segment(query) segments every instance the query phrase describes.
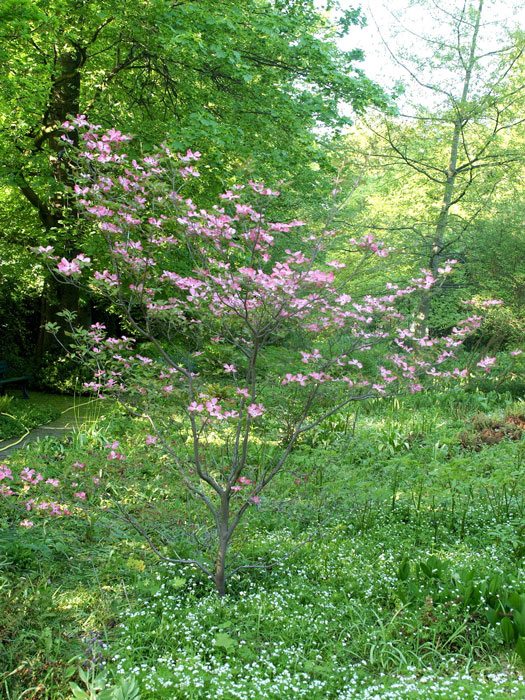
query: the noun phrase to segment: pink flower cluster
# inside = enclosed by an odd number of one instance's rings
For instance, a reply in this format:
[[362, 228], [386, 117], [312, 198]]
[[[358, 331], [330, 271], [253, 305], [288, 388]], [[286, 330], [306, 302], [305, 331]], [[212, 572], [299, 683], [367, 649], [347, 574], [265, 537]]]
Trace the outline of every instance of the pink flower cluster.
[[376, 241], [372, 233], [367, 235], [360, 238], [361, 239], [350, 238], [348, 242], [353, 245], [363, 248], [369, 249], [371, 252], [380, 257], [387, 257], [391, 250], [390, 248], [385, 247], [384, 242]]
[[[13, 469], [4, 464], [0, 464], [0, 481], [8, 482], [0, 484], [0, 496], [7, 497], [19, 501], [24, 510], [36, 514], [47, 514], [51, 516], [69, 516], [73, 514], [72, 506], [58, 501], [53, 498], [49, 500], [39, 495], [62, 489], [60, 497], [64, 498], [69, 489], [78, 487], [78, 482], [70, 479], [78, 478], [78, 472], [71, 471], [69, 480], [66, 475], [61, 481], [55, 477], [46, 478], [42, 473], [33, 468], [23, 467], [18, 474], [14, 474]], [[70, 495], [74, 498], [81, 501], [87, 500], [89, 494], [84, 490], [77, 490]], [[25, 519], [20, 523], [21, 527], [29, 528], [34, 526], [34, 521]], [[85, 468], [85, 464], [77, 461], [72, 466], [72, 470]], [[94, 475], [89, 477], [94, 487], [99, 484], [100, 478]]]
[[481, 361], [477, 363], [477, 366], [481, 367], [483, 369], [488, 373], [490, 372], [496, 361], [496, 357], [492, 357], [486, 356], [486, 357], [481, 360]]

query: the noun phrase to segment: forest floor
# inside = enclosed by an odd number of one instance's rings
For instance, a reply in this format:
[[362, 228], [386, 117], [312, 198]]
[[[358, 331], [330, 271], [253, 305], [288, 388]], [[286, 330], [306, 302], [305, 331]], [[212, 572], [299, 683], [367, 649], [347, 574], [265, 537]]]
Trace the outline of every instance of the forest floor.
[[[30, 512], [13, 497], [0, 500], [0, 697], [10, 700], [210, 700], [372, 700], [498, 700], [525, 697], [525, 654], [520, 641], [525, 632], [525, 439], [512, 432], [524, 416], [523, 405], [509, 396], [458, 393], [454, 395], [409, 397], [404, 401], [379, 401], [355, 414], [335, 417], [304, 441], [290, 459], [289, 468], [249, 511], [231, 547], [229, 567], [282, 560], [270, 569], [247, 569], [232, 575], [226, 597], [218, 598], [209, 579], [189, 566], [159, 562], [138, 533], [117, 517], [122, 507], [135, 515], [167, 555], [189, 556], [213, 543], [213, 531], [204, 511], [182, 491], [166, 457], [147, 443], [148, 425], [121, 414], [116, 406], [97, 420], [83, 422], [64, 437], [45, 438], [11, 454], [4, 464], [14, 477], [0, 482], [16, 490], [18, 475], [31, 468], [41, 473], [44, 481], [75, 479], [74, 491], [90, 489], [82, 484], [105, 478], [100, 508], [72, 507], [73, 517], [54, 518], [34, 508]], [[126, 460], [108, 459], [108, 441]], [[21, 482], [25, 494], [38, 490]]]

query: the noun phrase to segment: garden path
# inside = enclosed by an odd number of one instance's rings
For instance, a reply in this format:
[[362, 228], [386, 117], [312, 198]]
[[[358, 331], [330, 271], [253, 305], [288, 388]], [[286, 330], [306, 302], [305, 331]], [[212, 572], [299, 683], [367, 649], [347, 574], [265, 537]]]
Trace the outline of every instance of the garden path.
[[15, 451], [24, 448], [29, 444], [47, 437], [61, 437], [87, 424], [95, 422], [109, 405], [98, 399], [74, 396], [60, 396], [35, 392], [30, 392], [30, 400], [40, 402], [51, 403], [62, 412], [60, 417], [46, 424], [36, 427], [20, 437], [0, 441], [0, 461], [7, 457]]

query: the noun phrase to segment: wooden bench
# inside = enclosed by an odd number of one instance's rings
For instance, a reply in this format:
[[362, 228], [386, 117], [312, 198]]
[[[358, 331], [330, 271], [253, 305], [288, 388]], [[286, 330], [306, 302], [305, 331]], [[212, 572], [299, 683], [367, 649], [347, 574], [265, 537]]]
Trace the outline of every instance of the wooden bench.
[[5, 393], [5, 386], [8, 384], [19, 384], [21, 389], [23, 398], [29, 399], [29, 395], [27, 393], [27, 383], [32, 377], [32, 375], [28, 375], [15, 377], [7, 377], [5, 376], [8, 372], [9, 367], [8, 362], [4, 360], [0, 360], [0, 394]]

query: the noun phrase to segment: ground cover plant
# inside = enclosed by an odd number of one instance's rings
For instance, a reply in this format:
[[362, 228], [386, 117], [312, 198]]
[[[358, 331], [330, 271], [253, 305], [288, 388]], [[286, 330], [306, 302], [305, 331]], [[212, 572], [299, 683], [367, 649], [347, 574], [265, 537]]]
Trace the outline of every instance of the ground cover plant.
[[[312, 432], [300, 445], [285, 474], [265, 493], [235, 546], [246, 560], [265, 562], [311, 537], [288, 561], [270, 570], [250, 569], [233, 576], [228, 594], [218, 599], [203, 574], [188, 566], [159, 562], [133, 527], [100, 513], [79, 510], [75, 518], [47, 520], [32, 517], [35, 525], [25, 529], [7, 499], [2, 499], [2, 631], [3, 645], [0, 682], [6, 697], [72, 698], [72, 687], [103, 697], [95, 688], [106, 688], [109, 697], [152, 698], [327, 698], [357, 700], [373, 698], [523, 698], [523, 662], [515, 637], [503, 620], [518, 621], [524, 594], [524, 546], [523, 440], [503, 439], [478, 451], [462, 444], [462, 435], [482, 413], [493, 422], [520, 412], [521, 404], [508, 395], [455, 392], [439, 397], [426, 395], [373, 403], [334, 420], [329, 431]], [[84, 470], [124, 482], [126, 490], [104, 491], [108, 506], [115, 509], [117, 492], [131, 512], [193, 525], [195, 538], [206, 538], [206, 529], [197, 529], [199, 505], [168, 477], [169, 465], [156, 463], [143, 445], [149, 424], [114, 411], [90, 431], [21, 451], [8, 460], [13, 474], [33, 467], [49, 479]], [[127, 455], [125, 471], [120, 460], [106, 460], [108, 436], [116, 436]], [[192, 546], [181, 526], [177, 547]]]

